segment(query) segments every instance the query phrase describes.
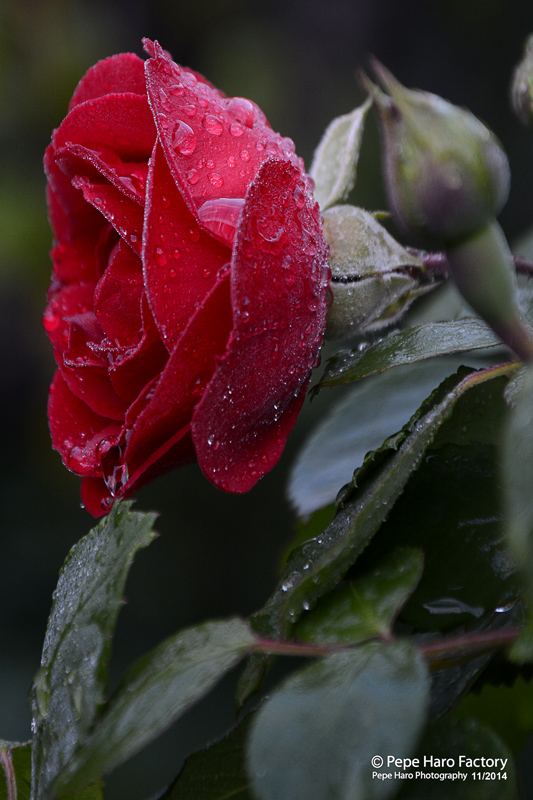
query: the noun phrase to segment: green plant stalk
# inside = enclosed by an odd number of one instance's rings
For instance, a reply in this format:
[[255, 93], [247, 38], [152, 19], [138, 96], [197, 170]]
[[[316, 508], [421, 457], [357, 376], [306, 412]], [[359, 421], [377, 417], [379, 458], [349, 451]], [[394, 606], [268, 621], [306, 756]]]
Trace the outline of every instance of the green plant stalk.
[[525, 362], [533, 362], [533, 330], [523, 316], [518, 306], [516, 281], [512, 258], [504, 235], [497, 221], [494, 219], [485, 226], [471, 235], [446, 248], [446, 256], [451, 273], [460, 291], [471, 306], [492, 328], [502, 340], [506, 344]]

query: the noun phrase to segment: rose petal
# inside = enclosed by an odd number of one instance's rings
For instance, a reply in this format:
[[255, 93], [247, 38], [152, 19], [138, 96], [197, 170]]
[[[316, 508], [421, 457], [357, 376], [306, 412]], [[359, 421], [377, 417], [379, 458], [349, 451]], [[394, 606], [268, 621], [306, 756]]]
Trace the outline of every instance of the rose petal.
[[48, 415], [53, 447], [61, 454], [65, 466], [80, 475], [98, 475], [101, 470], [98, 448], [101, 441], [106, 438], [118, 437], [121, 427], [120, 423], [96, 414], [82, 401], [72, 394], [61, 373], [58, 369], [50, 389], [48, 408]]
[[130, 199], [142, 206], [144, 206], [147, 173], [148, 167], [146, 163], [124, 162], [115, 155], [107, 153], [102, 149], [96, 149], [77, 144], [68, 144], [56, 151], [56, 159], [64, 173], [72, 177], [82, 175], [97, 183], [101, 183], [102, 176], [106, 179]]
[[75, 177], [72, 182], [73, 186], [81, 190], [86, 201], [88, 203], [101, 212], [103, 216], [107, 219], [121, 237], [140, 258], [142, 248], [143, 210], [139, 205], [128, 198], [113, 185], [100, 183], [94, 183], [85, 177]]
[[113, 500], [109, 495], [107, 486], [102, 478], [84, 477], [81, 483], [81, 497], [82, 505], [93, 517], [99, 517], [110, 510]]
[[301, 166], [301, 161], [295, 156], [293, 143], [273, 132], [260, 109], [251, 101], [240, 98], [226, 98], [206, 84], [199, 82], [195, 76], [172, 62], [167, 54], [156, 46], [155, 57], [148, 60], [145, 67], [149, 100], [162, 144], [174, 179], [180, 188], [192, 213], [207, 201], [216, 198], [243, 198], [249, 185], [266, 157], [281, 156]]
[[92, 99], [114, 93], [120, 93], [129, 92], [139, 94], [146, 94], [146, 88], [144, 74], [144, 61], [132, 53], [123, 53], [102, 60], [90, 68], [79, 83], [69, 104], [69, 111], [75, 106]]
[[97, 144], [99, 151], [110, 156], [114, 154], [124, 162], [141, 162], [148, 161], [156, 136], [153, 118], [146, 97], [131, 93], [105, 95], [75, 106], [54, 133], [52, 143], [57, 150], [69, 143], [85, 145], [90, 148]]
[[[139, 410], [139, 405], [128, 410], [126, 425], [132, 420], [124, 457], [128, 464], [130, 480], [127, 486], [127, 493], [132, 493], [147, 469], [165, 456], [176, 443], [189, 432], [189, 424], [193, 411], [212, 375], [219, 357], [224, 353], [232, 322], [228, 273], [215, 286], [193, 316], [149, 396], [143, 399], [145, 410]], [[167, 468], [175, 465], [166, 458]]]
[[316, 360], [325, 328], [326, 288], [329, 281], [326, 246], [321, 233], [321, 219], [306, 176], [290, 163], [273, 160], [264, 164], [248, 192], [241, 224], [236, 237], [232, 263], [232, 297], [234, 325], [228, 348], [194, 413], [191, 430], [200, 466], [210, 480], [227, 491], [242, 492], [249, 490], [278, 460], [303, 400], [311, 370]]
[[98, 321], [105, 335], [120, 347], [137, 343], [140, 337], [142, 324], [141, 313], [141, 301], [144, 291], [141, 262], [121, 240], [115, 249], [105, 272], [94, 290], [92, 300]]
[[167, 348], [172, 351], [192, 315], [215, 284], [220, 267], [230, 262], [231, 250], [199, 227], [187, 207], [171, 175], [161, 147], [157, 145], [151, 160], [147, 188], [147, 202], [143, 249], [144, 280], [148, 299], [156, 323]]
[[48, 294], [51, 298], [61, 286], [74, 282], [89, 283], [96, 284], [107, 265], [110, 252], [115, 244], [117, 236], [111, 225], [84, 200], [82, 205], [93, 214], [95, 223], [94, 230], [89, 227], [75, 225], [71, 226], [68, 217], [49, 185], [47, 189], [49, 215], [55, 238], [55, 245], [50, 253], [53, 263], [53, 280]]

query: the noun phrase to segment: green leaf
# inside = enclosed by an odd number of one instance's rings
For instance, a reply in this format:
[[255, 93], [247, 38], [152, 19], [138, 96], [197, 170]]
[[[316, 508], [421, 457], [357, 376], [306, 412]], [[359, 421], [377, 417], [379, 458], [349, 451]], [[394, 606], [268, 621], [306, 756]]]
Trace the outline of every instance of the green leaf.
[[368, 800], [390, 797], [398, 788], [398, 782], [373, 780], [372, 756], [393, 753], [399, 757], [407, 757], [412, 753], [425, 720], [429, 683], [423, 658], [407, 642], [397, 641], [388, 645], [372, 642], [349, 651], [331, 655], [290, 677], [260, 709], [254, 722], [248, 748], [247, 763], [253, 789], [259, 800]]
[[87, 784], [97, 776], [108, 772], [132, 756], [163, 732], [194, 704], [207, 694], [222, 677], [243, 658], [256, 641], [247, 625], [238, 618], [225, 621], [211, 621], [180, 632], [170, 637], [134, 664], [96, 722], [92, 733], [83, 746], [76, 751], [56, 782], [56, 791], [60, 794], [77, 789]]
[[[448, 716], [430, 725], [424, 733], [421, 746], [414, 756], [419, 759], [419, 767], [408, 769], [414, 775], [418, 771], [428, 774], [442, 775], [459, 772], [466, 776], [464, 780], [420, 779], [406, 780], [397, 800], [451, 800], [505, 800], [517, 800], [517, 791], [515, 769], [512, 754], [500, 738], [489, 728], [474, 719], [459, 719]], [[481, 759], [501, 759], [506, 762], [502, 769], [502, 761], [498, 761], [496, 766], [483, 767]], [[473, 774], [495, 774], [494, 778], [480, 780], [473, 777]], [[436, 764], [438, 759], [452, 759], [453, 766]]]
[[[254, 629], [265, 638], [282, 639], [289, 635], [292, 627], [305, 608], [314, 605], [318, 598], [334, 587], [353, 564], [389, 515], [392, 508], [402, 493], [413, 472], [417, 469], [441, 426], [451, 414], [457, 401], [467, 392], [478, 384], [495, 379], [513, 371], [515, 365], [505, 365], [477, 373], [463, 370], [443, 383], [422, 406], [400, 433], [389, 438], [379, 451], [368, 454], [362, 466], [354, 475], [353, 483], [344, 490], [338, 513], [323, 533], [294, 550], [279, 584], [263, 608], [251, 618]], [[255, 691], [268, 662], [261, 655], [254, 655], [242, 676], [238, 694], [239, 703]]]
[[367, 453], [380, 447], [384, 440], [402, 428], [408, 421], [423, 401], [442, 380], [456, 370], [460, 364], [459, 360], [447, 358], [402, 367], [384, 374], [375, 376], [353, 387], [341, 401], [335, 404], [309, 437], [296, 458], [289, 477], [288, 492], [289, 499], [299, 515], [306, 515], [335, 500], [340, 488], [351, 480], [355, 470], [360, 467]]
[[31, 747], [30, 743], [22, 744], [0, 740], [0, 800], [30, 800], [31, 758]]
[[371, 104], [367, 99], [364, 104], [348, 114], [335, 118], [328, 126], [315, 152], [310, 171], [311, 176], [315, 182], [315, 196], [322, 210], [343, 201], [355, 185], [357, 164], [364, 126], [365, 118]]
[[518, 754], [527, 741], [533, 730], [533, 682], [520, 677], [511, 685], [502, 684], [497, 686], [490, 684], [484, 685], [481, 691], [471, 692], [464, 698], [453, 713], [461, 718], [472, 717], [494, 730], [511, 750], [514, 754]]
[[297, 625], [295, 632], [297, 637], [303, 641], [325, 644], [355, 643], [371, 637], [390, 635], [391, 627], [400, 610], [418, 583], [423, 570], [423, 557], [421, 551], [410, 548], [403, 548], [395, 551], [372, 572], [337, 589], [322, 598], [314, 609], [304, 614]]
[[167, 791], [159, 800], [229, 800], [254, 800], [249, 788], [249, 781], [245, 766], [245, 745], [252, 717], [248, 716], [222, 740], [207, 748], [188, 757], [184, 764], [183, 769]]
[[357, 349], [339, 354], [330, 359], [317, 388], [336, 386], [359, 380], [366, 376], [382, 372], [396, 366], [413, 363], [433, 357], [501, 346], [501, 341], [484, 323], [476, 318], [466, 318], [460, 320], [422, 324], [393, 333], [362, 351]]
[[517, 562], [526, 573], [530, 593], [533, 597], [533, 494], [531, 490], [533, 483], [533, 366], [524, 369], [520, 387], [514, 396], [514, 405], [511, 410], [508, 430], [504, 445], [503, 457], [504, 461], [505, 487], [508, 510], [508, 520], [509, 542]]
[[102, 704], [106, 685], [106, 664], [110, 648], [111, 637], [121, 605], [125, 581], [135, 553], [150, 543], [155, 535], [152, 528], [156, 515], [129, 512], [131, 503], [116, 504], [111, 512], [101, 523], [71, 549], [61, 571], [47, 628], [40, 669], [34, 680], [32, 701], [34, 734], [32, 780], [34, 800], [49, 798], [55, 780], [64, 767], [70, 763], [76, 750], [86, 737]]
[[523, 591], [523, 581], [518, 575], [508, 552], [500, 487], [501, 479], [499, 448], [507, 411], [504, 396], [506, 380], [503, 376], [474, 387], [463, 395], [454, 407], [453, 412], [440, 428], [420, 467], [412, 477], [384, 525], [360, 560], [358, 569], [370, 572], [381, 563], [383, 552], [398, 546], [421, 548], [425, 555], [424, 574], [401, 613], [401, 618], [417, 629], [425, 631], [446, 630], [479, 620], [499, 609], [510, 608]]

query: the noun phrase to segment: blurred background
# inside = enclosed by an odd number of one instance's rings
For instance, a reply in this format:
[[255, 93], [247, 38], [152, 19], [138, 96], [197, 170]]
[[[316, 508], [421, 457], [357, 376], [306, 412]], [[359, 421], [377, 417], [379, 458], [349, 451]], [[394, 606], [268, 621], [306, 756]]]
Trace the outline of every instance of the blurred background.
[[[78, 478], [68, 473], [50, 447], [46, 417], [47, 388], [54, 370], [52, 354], [40, 323], [50, 271], [48, 252], [51, 241], [46, 215], [42, 156], [53, 128], [61, 122], [77, 81], [95, 61], [123, 50], [142, 54], [141, 37], [157, 38], [177, 61], [198, 70], [229, 95], [249, 96], [262, 107], [275, 130], [293, 138], [307, 165], [329, 119], [349, 111], [364, 99], [355, 75], [373, 53], [407, 86], [428, 89], [472, 110], [495, 130], [510, 156], [513, 192], [500, 220], [512, 241], [532, 226], [533, 137], [509, 112], [508, 84], [528, 33], [533, 32], [533, 5], [530, 0], [272, 0], [267, 3], [232, 0], [0, 0], [0, 738], [23, 741], [31, 735], [26, 693], [36, 670], [57, 573], [71, 545], [89, 530], [94, 521], [80, 507]], [[295, 523], [284, 490], [288, 469], [308, 429], [338, 394], [323, 393], [301, 417], [281, 462], [248, 496], [234, 497], [217, 492], [193, 466], [163, 479], [139, 493], [137, 508], [160, 510], [159, 539], [137, 557], [127, 589], [128, 603], [121, 614], [112, 663], [113, 682], [131, 660], [180, 627], [210, 617], [250, 613], [265, 601], [275, 582], [281, 554], [291, 537]], [[177, 772], [186, 753], [205, 744], [232, 723], [232, 677], [208, 700], [200, 705], [160, 742], [109, 778], [109, 797], [142, 800], [166, 784]], [[371, 119], [365, 136], [354, 202], [371, 209], [384, 208], [375, 124]]]

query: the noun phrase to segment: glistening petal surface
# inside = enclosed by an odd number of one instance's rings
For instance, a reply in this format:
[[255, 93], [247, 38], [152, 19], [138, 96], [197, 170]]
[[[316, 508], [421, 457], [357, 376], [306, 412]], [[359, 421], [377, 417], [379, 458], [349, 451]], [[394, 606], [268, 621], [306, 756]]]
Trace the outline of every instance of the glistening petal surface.
[[221, 488], [233, 492], [246, 492], [277, 462], [301, 406], [311, 370], [315, 363], [325, 329], [326, 289], [330, 275], [327, 265], [327, 249], [321, 233], [321, 219], [312, 195], [308, 178], [289, 162], [271, 160], [263, 165], [249, 190], [240, 227], [237, 232], [232, 262], [232, 285], [233, 329], [226, 352], [194, 413], [191, 430], [200, 466], [209, 479]]

